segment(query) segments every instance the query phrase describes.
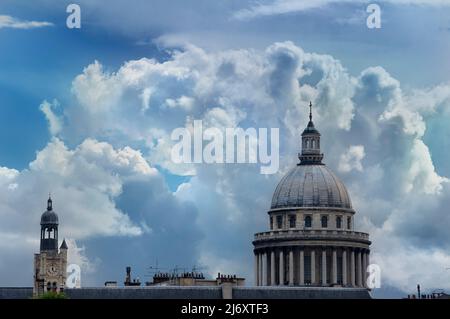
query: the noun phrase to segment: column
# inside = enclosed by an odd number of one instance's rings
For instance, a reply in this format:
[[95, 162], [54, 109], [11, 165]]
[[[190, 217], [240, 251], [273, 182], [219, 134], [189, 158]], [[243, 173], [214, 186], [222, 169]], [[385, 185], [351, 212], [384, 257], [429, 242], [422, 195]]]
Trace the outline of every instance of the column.
[[289, 284], [290, 286], [294, 285], [294, 259], [293, 248], [291, 248], [289, 252]]
[[362, 253], [362, 286], [365, 287], [366, 287], [366, 283], [367, 271], [366, 273], [367, 268], [366, 259], [366, 253], [364, 250]]
[[345, 248], [342, 253], [342, 285], [345, 286], [347, 285], [347, 252]]
[[304, 268], [305, 270], [304, 263], [304, 251], [302, 247], [300, 251], [300, 256], [299, 261], [300, 259], [299, 265], [299, 269], [300, 273], [299, 275], [300, 285], [304, 285], [304, 273], [305, 275]]
[[336, 284], [337, 282], [337, 253], [336, 248], [333, 248], [332, 257], [332, 283]]
[[322, 250], [322, 285], [325, 286], [327, 282], [327, 276], [326, 269], [327, 271], [326, 254], [326, 250], [324, 247]]
[[284, 285], [284, 257], [283, 250], [281, 250], [279, 256], [279, 285]]
[[268, 277], [267, 266], [267, 254], [265, 251], [262, 256], [263, 256], [263, 278], [262, 282], [263, 286], [267, 286], [268, 285], [267, 281]]
[[312, 250], [311, 253], [311, 284], [315, 284], [316, 280], [315, 271], [315, 250]]
[[356, 286], [356, 280], [355, 275], [356, 277], [355, 266], [355, 254], [353, 249], [352, 248], [351, 255], [351, 259], [350, 264], [351, 262], [350, 268], [351, 270], [350, 274], [351, 280], [351, 284], [352, 286]]
[[358, 250], [357, 255], [357, 286], [360, 287], [362, 286], [362, 269], [361, 256], [361, 252], [362, 251]]
[[271, 270], [270, 283], [273, 287], [276, 283], [275, 278], [275, 252], [276, 251], [272, 250], [270, 255], [271, 265], [270, 263]]
[[254, 260], [254, 282], [255, 286], [258, 286], [258, 255], [259, 254], [255, 253]]
[[258, 254], [259, 260], [259, 286], [262, 286], [262, 280], [263, 276], [262, 272], [263, 270], [262, 259], [263, 261], [262, 257], [262, 254], [260, 254], [262, 253]]

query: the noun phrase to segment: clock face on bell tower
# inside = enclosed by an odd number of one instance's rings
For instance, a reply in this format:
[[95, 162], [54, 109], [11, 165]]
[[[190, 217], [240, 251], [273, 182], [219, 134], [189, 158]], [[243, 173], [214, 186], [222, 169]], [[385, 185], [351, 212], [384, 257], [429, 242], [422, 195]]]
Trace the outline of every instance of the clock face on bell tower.
[[56, 264], [50, 264], [47, 270], [47, 274], [51, 276], [56, 276], [58, 273], [58, 268]]

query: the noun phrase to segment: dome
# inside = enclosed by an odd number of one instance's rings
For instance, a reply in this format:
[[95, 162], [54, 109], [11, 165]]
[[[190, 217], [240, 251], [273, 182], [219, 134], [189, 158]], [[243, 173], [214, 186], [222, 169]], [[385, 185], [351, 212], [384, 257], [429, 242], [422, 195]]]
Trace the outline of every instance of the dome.
[[53, 211], [47, 211], [43, 213], [41, 217], [41, 225], [55, 224], [57, 225], [59, 221], [58, 222], [58, 217], [56, 213]]
[[51, 224], [58, 225], [58, 218], [57, 214], [53, 211], [52, 205], [52, 201], [50, 197], [49, 198], [47, 204], [47, 211], [44, 212], [41, 217], [41, 225], [46, 225]]
[[335, 208], [352, 210], [351, 201], [345, 186], [326, 165], [298, 165], [289, 171], [282, 179], [277, 186], [272, 198], [271, 209], [288, 208], [300, 208], [304, 207], [309, 208], [313, 207], [324, 208]]

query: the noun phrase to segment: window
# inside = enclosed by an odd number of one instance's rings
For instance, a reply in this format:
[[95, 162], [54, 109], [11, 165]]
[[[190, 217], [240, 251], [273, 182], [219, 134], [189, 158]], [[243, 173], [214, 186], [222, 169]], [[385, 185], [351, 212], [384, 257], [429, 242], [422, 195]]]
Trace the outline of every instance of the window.
[[321, 224], [322, 228], [327, 228], [328, 226], [328, 220], [327, 216], [322, 216], [321, 219]]
[[339, 216], [337, 216], [336, 219], [336, 228], [340, 229], [342, 226], [342, 218]]
[[273, 230], [273, 218], [271, 215], [270, 220], [270, 229]]
[[351, 217], [347, 217], [347, 229], [349, 229], [350, 231], [351, 227]]
[[276, 217], [277, 221], [277, 228], [280, 229], [282, 228], [282, 216], [280, 215]]
[[289, 218], [289, 222], [290, 228], [295, 228], [296, 226], [296, 215], [290, 215]]
[[305, 227], [309, 228], [312, 227], [312, 220], [311, 216], [306, 216], [305, 219]]

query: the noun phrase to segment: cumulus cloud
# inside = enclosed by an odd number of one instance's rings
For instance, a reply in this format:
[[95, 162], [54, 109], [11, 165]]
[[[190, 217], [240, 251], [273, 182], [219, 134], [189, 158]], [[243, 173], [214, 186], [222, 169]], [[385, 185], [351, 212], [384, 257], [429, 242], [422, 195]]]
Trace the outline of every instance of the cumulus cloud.
[[361, 172], [363, 170], [363, 166], [361, 162], [364, 157], [365, 157], [364, 146], [362, 145], [352, 145], [347, 149], [346, 153], [342, 154], [340, 158], [339, 166], [338, 167], [339, 171], [344, 172], [344, 173], [349, 172], [354, 169]]
[[53, 26], [53, 23], [45, 21], [35, 21], [23, 20], [7, 15], [0, 15], [0, 29], [4, 28], [23, 29], [29, 29]]
[[[20, 223], [26, 220], [35, 220], [37, 226], [40, 215], [45, 207], [45, 198], [49, 191], [53, 194], [56, 210], [61, 209], [60, 218], [64, 221], [62, 225], [63, 233], [69, 233], [72, 238], [80, 239], [92, 236], [108, 236], [115, 235], [136, 236], [142, 234], [142, 229], [131, 221], [127, 214], [116, 208], [113, 198], [121, 194], [124, 179], [130, 178], [142, 178], [147, 174], [152, 174], [152, 170], [142, 157], [128, 149], [114, 150], [106, 144], [91, 140], [87, 140], [75, 149], [70, 151], [60, 139], [54, 138], [44, 149], [37, 153], [35, 160], [30, 163], [29, 168], [11, 175], [9, 183], [16, 183], [17, 187], [13, 189], [4, 188], [2, 202], [4, 206], [3, 214], [5, 218], [9, 216], [13, 217], [17, 212], [28, 212], [17, 219], [11, 218], [10, 221], [20, 229], [29, 229]], [[5, 225], [3, 232], [9, 233], [13, 230]], [[25, 195], [27, 201], [21, 202]], [[34, 190], [31, 195], [29, 190]]]

